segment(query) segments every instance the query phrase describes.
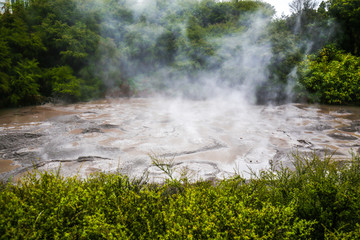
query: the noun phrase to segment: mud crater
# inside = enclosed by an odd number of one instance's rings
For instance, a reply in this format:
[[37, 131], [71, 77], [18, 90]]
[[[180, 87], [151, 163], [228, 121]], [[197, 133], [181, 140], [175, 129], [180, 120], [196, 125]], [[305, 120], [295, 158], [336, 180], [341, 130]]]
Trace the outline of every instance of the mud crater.
[[335, 158], [342, 160], [351, 156], [351, 151], [355, 152], [359, 150], [360, 108], [352, 108], [290, 104], [278, 106], [268, 106], [248, 105], [237, 99], [216, 99], [203, 101], [151, 98], [135, 98], [131, 99], [117, 99], [67, 105], [50, 105], [0, 112], [0, 178], [4, 180], [30, 171], [35, 167], [41, 170], [59, 171], [65, 176], [79, 175], [83, 178], [96, 171], [119, 172], [134, 177], [140, 177], [146, 171], [153, 182], [164, 180], [167, 176], [153, 165], [148, 154], [153, 154], [165, 160], [174, 160], [174, 177], [180, 177], [183, 170], [193, 178], [211, 179], [227, 177], [237, 173], [249, 178], [249, 172], [269, 168], [276, 168], [282, 165], [291, 166], [290, 154], [294, 152], [310, 153], [315, 152], [321, 155], [333, 152]]

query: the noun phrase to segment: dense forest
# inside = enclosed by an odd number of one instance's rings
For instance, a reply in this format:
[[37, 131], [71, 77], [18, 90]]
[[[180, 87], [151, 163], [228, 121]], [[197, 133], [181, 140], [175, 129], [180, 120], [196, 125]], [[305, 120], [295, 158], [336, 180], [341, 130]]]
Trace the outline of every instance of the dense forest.
[[148, 95], [156, 92], [198, 98], [205, 98], [218, 93], [216, 87], [238, 89], [248, 93], [247, 97], [257, 103], [295, 101], [304, 101], [337, 104], [360, 104], [360, 27], [360, 2], [349, 0], [328, 0], [318, 4], [313, 0], [295, 0], [290, 4], [292, 15], [274, 18], [275, 11], [272, 6], [261, 1], [220, 1], [210, 0], [197, 1], [157, 0], [140, 2], [128, 0], [29, 0], [25, 1], [8, 1], [2, 8], [0, 16], [0, 107], [19, 106], [46, 102], [87, 100], [106, 96]]

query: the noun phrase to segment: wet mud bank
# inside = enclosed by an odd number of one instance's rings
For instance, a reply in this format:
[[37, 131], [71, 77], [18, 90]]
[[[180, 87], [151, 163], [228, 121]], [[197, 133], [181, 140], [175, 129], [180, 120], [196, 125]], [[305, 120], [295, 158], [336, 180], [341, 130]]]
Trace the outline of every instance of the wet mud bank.
[[267, 168], [278, 168], [281, 164], [291, 166], [290, 154], [294, 152], [307, 153], [332, 154], [335, 159], [341, 160], [348, 159], [352, 152], [358, 152], [360, 147], [360, 108], [335, 107], [292, 104], [277, 106], [260, 106], [248, 105], [236, 99], [216, 99], [204, 101], [197, 101], [155, 98], [135, 98], [129, 99], [106, 100], [61, 106], [50, 105], [4, 111], [0, 113], [0, 180], [18, 177], [35, 168], [41, 170], [58, 171], [65, 176], [77, 175], [85, 177], [97, 171], [118, 172], [134, 177], [139, 177], [146, 171], [152, 181], [163, 181], [167, 175], [152, 164], [151, 156], [171, 164], [175, 177], [185, 174], [194, 179], [209, 179], [229, 177], [235, 173], [239, 173], [249, 178], [250, 169], [255, 172]]

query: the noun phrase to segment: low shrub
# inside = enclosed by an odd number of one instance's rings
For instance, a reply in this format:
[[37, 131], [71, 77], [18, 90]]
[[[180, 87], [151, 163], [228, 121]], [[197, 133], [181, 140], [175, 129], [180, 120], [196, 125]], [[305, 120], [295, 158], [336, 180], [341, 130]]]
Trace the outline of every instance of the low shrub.
[[76, 177], [65, 178], [53, 173], [45, 172], [30, 173], [17, 185], [9, 184], [0, 189], [0, 239], [355, 239], [360, 237], [360, 160], [357, 155], [347, 163], [340, 164], [329, 157], [320, 158], [316, 154], [307, 156], [294, 155], [294, 171], [284, 168], [275, 171], [267, 170], [247, 181], [238, 176], [220, 181], [205, 181], [189, 182], [186, 178], [168, 180], [161, 184], [148, 183], [146, 178], [133, 180], [123, 175], [98, 173], [84, 180]]

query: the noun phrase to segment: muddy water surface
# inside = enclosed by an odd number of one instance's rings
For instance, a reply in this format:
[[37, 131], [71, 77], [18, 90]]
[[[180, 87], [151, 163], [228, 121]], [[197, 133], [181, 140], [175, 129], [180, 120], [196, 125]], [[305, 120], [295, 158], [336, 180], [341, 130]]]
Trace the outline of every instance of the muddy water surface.
[[248, 178], [249, 168], [255, 171], [271, 167], [276, 168], [281, 164], [290, 165], [289, 154], [296, 151], [302, 152], [333, 153], [336, 159], [348, 159], [351, 151], [357, 152], [360, 146], [360, 109], [352, 107], [336, 107], [290, 104], [278, 106], [257, 106], [244, 104], [241, 99], [219, 99], [199, 101], [153, 98], [135, 98], [129, 99], [106, 100], [61, 106], [48, 105], [10, 110], [0, 112], [0, 160], [0, 168], [0, 176], [3, 180], [30, 170], [35, 166], [42, 170], [59, 170], [64, 176], [76, 175], [85, 176], [98, 171], [113, 172], [117, 171], [134, 177], [141, 176], [146, 170], [153, 181], [162, 181], [166, 176], [153, 165], [149, 154], [165, 161], [172, 162], [175, 169], [175, 175], [185, 173], [194, 178], [221, 178], [230, 176], [236, 172]]
[[14, 162], [10, 160], [8, 160], [0, 159], [0, 173], [8, 172], [13, 170], [19, 167], [19, 165], [14, 164]]

